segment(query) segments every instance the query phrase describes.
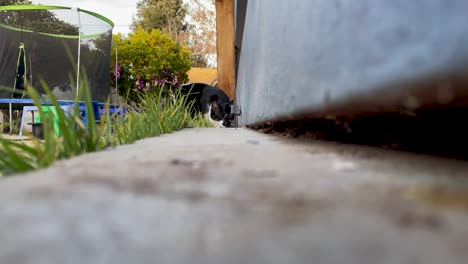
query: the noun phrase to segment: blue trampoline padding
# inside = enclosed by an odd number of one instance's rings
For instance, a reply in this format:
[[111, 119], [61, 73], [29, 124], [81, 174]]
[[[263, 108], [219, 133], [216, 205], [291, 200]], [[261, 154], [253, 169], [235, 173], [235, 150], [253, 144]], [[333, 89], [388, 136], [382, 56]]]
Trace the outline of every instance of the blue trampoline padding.
[[2, 98], [4, 99], [0, 99], [0, 104], [10, 104], [8, 103], [17, 104], [33, 104], [33, 100], [31, 99], [10, 99]]
[[[0, 105], [7, 105], [12, 104], [16, 109], [21, 108], [28, 105], [34, 105], [34, 101], [31, 99], [20, 99], [0, 98]], [[101, 102], [92, 101], [93, 110], [94, 114], [96, 120], [100, 120], [102, 111], [100, 111], [104, 109], [106, 104]], [[110, 104], [109, 107], [111, 113], [118, 112], [123, 114], [127, 112], [126, 108], [118, 105]], [[63, 106], [64, 105], [70, 105], [75, 103], [77, 101], [71, 100], [58, 100], [59, 105]], [[43, 106], [52, 105], [52, 103], [50, 100], [45, 99], [40, 101]], [[86, 106], [85, 101], [79, 101], [79, 106]]]
[[[34, 104], [34, 101], [31, 99], [15, 99], [3, 98], [1, 99], [0, 100], [0, 104], [12, 103], [13, 104]], [[73, 104], [76, 102], [73, 100], [58, 100], [58, 103], [61, 105], [66, 105]], [[52, 104], [50, 100], [45, 99], [40, 101], [42, 103], [40, 104], [48, 105]], [[94, 104], [100, 105], [103, 104], [95, 101], [91, 102]], [[84, 105], [84, 103], [83, 101], [79, 101], [80, 105]]]
[[[27, 105], [34, 105], [34, 101], [31, 99], [14, 99], [2, 98], [4, 99], [0, 99], [0, 105], [3, 104], [9, 104], [22, 106]], [[96, 101], [92, 101], [93, 110], [94, 114], [96, 120], [100, 120], [100, 111], [101, 105], [102, 103]], [[72, 100], [58, 100], [59, 105], [68, 105], [75, 104], [76, 101]], [[52, 102], [49, 100], [42, 100], [40, 101], [42, 105], [52, 105]], [[84, 101], [79, 101], [79, 106], [84, 106], [86, 105]]]

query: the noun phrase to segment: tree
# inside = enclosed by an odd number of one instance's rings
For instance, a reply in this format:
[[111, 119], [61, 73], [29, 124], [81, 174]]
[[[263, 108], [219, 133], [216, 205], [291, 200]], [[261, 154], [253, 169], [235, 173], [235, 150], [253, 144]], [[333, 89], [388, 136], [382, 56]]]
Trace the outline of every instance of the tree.
[[192, 0], [187, 3], [188, 17], [189, 22], [187, 37], [187, 43], [192, 51], [192, 59], [194, 67], [204, 67], [208, 66], [208, 59], [213, 59], [216, 55], [216, 19], [215, 0]]
[[31, 4], [31, 1], [27, 0], [0, 0], [0, 6], [12, 5], [16, 5]]
[[[187, 73], [190, 68], [191, 62], [190, 58], [191, 54], [189, 49], [177, 43], [159, 30], [155, 29], [150, 32], [145, 31], [141, 28], [138, 28], [127, 37], [119, 34], [113, 36], [114, 45], [118, 46], [118, 64], [115, 68], [115, 61], [112, 60], [113, 85], [115, 85], [115, 76], [118, 77], [119, 86], [119, 94], [138, 103], [138, 95], [139, 91], [151, 91], [158, 87], [166, 87], [175, 86], [187, 80]], [[113, 49], [111, 58], [115, 58], [115, 50]]]
[[[57, 17], [54, 13], [47, 10], [12, 10], [5, 12], [0, 12], [0, 22], [6, 25], [26, 30], [30, 30], [36, 32], [40, 32], [54, 34], [77, 35], [79, 31], [78, 27], [64, 21]], [[20, 5], [31, 4], [31, 1], [27, 0], [0, 0], [0, 6], [9, 5]]]
[[133, 20], [132, 31], [139, 27], [149, 32], [153, 29], [158, 29], [167, 34], [178, 43], [189, 46], [192, 51], [192, 66], [199, 67], [205, 67], [209, 65], [211, 61], [215, 62], [216, 52], [216, 23], [215, 0], [186, 0], [184, 5], [184, 0], [140, 0], [137, 5], [137, 18]]
[[179, 43], [183, 43], [183, 32], [185, 29], [184, 21], [186, 13], [182, 0], [140, 0], [137, 4], [137, 17], [133, 22], [131, 27], [133, 31], [140, 27], [150, 33], [153, 29], [158, 29]]

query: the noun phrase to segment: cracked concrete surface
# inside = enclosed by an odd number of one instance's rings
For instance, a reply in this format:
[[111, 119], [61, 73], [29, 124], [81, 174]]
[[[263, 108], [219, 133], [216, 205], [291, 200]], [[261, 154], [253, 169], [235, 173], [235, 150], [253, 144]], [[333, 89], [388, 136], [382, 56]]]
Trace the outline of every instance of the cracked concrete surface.
[[468, 256], [468, 163], [432, 157], [329, 142], [314, 141], [308, 142], [275, 137], [244, 129], [187, 129], [169, 135], [142, 140], [137, 143], [56, 163], [53, 167], [25, 175], [0, 179], [0, 263], [237, 263], [466, 263]]

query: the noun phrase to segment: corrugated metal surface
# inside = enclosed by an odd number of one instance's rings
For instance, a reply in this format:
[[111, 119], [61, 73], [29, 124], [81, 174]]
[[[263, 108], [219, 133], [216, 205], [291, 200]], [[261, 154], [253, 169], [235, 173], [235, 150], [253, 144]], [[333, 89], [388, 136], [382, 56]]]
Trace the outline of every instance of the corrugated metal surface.
[[[464, 72], [468, 69], [468, 0], [362, 0], [358, 1], [342, 0], [303, 0], [281, 1], [258, 0], [248, 1], [245, 24], [241, 46], [238, 69], [237, 98], [243, 109], [241, 124], [253, 124], [277, 119], [294, 118], [313, 113], [326, 113], [338, 108], [348, 106], [347, 111], [367, 110], [365, 106], [402, 105], [410, 107], [418, 107], [428, 103], [446, 103], [465, 93], [466, 89], [455, 90], [450, 80], [452, 75], [467, 76]], [[238, 0], [237, 5], [247, 2]], [[445, 97], [441, 101], [437, 102], [438, 97]], [[428, 81], [429, 85], [420, 81]]]

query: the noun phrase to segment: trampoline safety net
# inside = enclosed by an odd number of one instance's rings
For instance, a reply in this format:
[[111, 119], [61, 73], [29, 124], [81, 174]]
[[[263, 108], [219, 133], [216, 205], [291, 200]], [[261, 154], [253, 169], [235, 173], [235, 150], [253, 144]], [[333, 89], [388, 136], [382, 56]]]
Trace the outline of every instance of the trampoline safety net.
[[64, 100], [75, 100], [80, 86], [85, 84], [89, 86], [93, 100], [104, 102], [110, 94], [110, 54], [113, 23], [108, 19], [98, 14], [85, 10], [54, 6], [30, 5], [20, 5], [16, 6], [0, 6], [0, 98], [29, 98], [25, 90], [26, 85], [30, 85], [44, 95], [42, 81], [52, 90], [57, 99]]

